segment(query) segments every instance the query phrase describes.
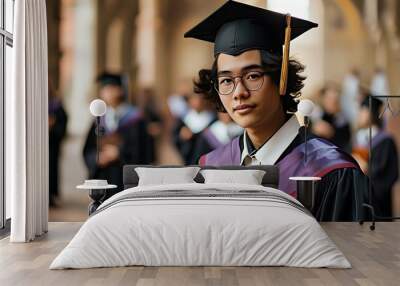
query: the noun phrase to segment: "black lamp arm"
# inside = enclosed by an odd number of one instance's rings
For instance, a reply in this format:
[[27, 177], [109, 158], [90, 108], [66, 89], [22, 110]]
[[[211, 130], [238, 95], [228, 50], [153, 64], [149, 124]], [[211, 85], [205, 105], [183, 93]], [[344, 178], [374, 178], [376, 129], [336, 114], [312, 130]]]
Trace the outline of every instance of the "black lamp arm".
[[100, 117], [98, 116], [96, 116], [96, 148], [96, 163], [97, 167], [99, 163], [99, 159], [100, 143], [100, 138], [101, 132], [100, 121]]
[[308, 116], [304, 116], [304, 134], [305, 146], [304, 163], [307, 163], [307, 152], [308, 154], [307, 148], [308, 130], [310, 121]]

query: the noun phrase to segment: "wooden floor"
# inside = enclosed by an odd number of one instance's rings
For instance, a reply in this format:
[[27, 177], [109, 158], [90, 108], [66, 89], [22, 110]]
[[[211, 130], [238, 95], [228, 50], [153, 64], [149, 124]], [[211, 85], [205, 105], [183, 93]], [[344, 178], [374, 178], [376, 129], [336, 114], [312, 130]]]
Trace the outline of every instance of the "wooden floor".
[[54, 286], [63, 285], [73, 286], [78, 285], [133, 285], [142, 286], [165, 285], [169, 286], [190, 285], [225, 285], [229, 286], [240, 285], [354, 285], [400, 285], [400, 223], [378, 223], [375, 232], [370, 231], [367, 225], [360, 226], [356, 223], [324, 223], [323, 227], [344, 253], [352, 264], [353, 268], [348, 270], [328, 269], [312, 269], [277, 267], [137, 267], [109, 268], [78, 270], [48, 270], [50, 263], [74, 235], [83, 223], [49, 223], [49, 233], [31, 243], [23, 244], [9, 243], [8, 237], [0, 241], [0, 285], [50, 285]]

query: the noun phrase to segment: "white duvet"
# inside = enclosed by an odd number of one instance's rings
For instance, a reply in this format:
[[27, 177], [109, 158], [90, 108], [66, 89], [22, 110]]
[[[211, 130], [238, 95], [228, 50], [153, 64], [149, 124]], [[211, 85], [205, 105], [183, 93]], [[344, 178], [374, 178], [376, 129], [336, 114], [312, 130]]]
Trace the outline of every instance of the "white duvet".
[[[195, 184], [187, 184], [137, 187], [126, 190], [114, 196], [102, 204], [97, 213], [89, 218], [72, 240], [50, 265], [50, 269], [106, 267], [135, 265], [156, 266], [279, 266], [351, 268], [350, 264], [342, 253], [330, 239], [314, 218], [305, 211], [297, 201], [279, 190], [252, 185], [212, 184]], [[164, 192], [173, 190], [199, 192], [199, 193], [233, 191], [240, 193], [240, 198], [234, 195], [225, 197], [211, 196], [196, 197], [186, 196], [139, 198], [129, 199], [130, 196], [137, 196], [138, 192]], [[252, 191], [262, 191], [271, 198], [251, 197]]]

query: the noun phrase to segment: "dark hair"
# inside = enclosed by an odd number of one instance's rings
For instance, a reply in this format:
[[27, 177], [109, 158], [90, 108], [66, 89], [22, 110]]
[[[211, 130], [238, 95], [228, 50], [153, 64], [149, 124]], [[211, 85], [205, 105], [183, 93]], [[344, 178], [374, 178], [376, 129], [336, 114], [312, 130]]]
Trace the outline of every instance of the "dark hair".
[[328, 91], [334, 91], [340, 94], [340, 87], [337, 83], [333, 82], [328, 82], [320, 89], [318, 94], [321, 98], [325, 96], [326, 95]]
[[[368, 92], [364, 92], [364, 98], [362, 102], [361, 103], [361, 107], [367, 108], [370, 114], [370, 118], [372, 125], [375, 125], [382, 129], [383, 126], [383, 121], [381, 117], [381, 115], [383, 103], [382, 101], [376, 98], [371, 96], [372, 95]], [[370, 102], [372, 103], [370, 106]]]
[[[280, 97], [284, 112], [296, 112], [298, 103], [297, 99], [301, 94], [301, 90], [305, 84], [303, 82], [306, 77], [300, 75], [304, 70], [304, 65], [294, 59], [290, 59], [289, 62], [288, 77], [286, 94]], [[206, 98], [214, 103], [217, 110], [221, 112], [226, 112], [226, 111], [213, 84], [216, 79], [218, 69], [217, 65], [218, 55], [215, 59], [211, 69], [203, 69], [199, 71], [197, 80], [194, 80], [194, 92], [204, 94]], [[260, 50], [261, 58], [261, 63], [266, 73], [272, 80], [275, 85], [279, 88], [282, 57], [277, 55], [273, 55], [263, 50]]]

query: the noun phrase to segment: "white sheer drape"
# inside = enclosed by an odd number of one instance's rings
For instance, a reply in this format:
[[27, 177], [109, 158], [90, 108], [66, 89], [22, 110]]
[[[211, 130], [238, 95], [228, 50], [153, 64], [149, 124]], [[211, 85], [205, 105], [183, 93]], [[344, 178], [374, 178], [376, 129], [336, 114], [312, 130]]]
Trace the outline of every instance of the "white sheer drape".
[[7, 109], [6, 114], [6, 166], [8, 170], [6, 174], [6, 187], [11, 188], [11, 233], [10, 242], [26, 242], [31, 240], [47, 231], [48, 225], [48, 118], [47, 49], [47, 32], [45, 0], [17, 0], [15, 4], [15, 17], [14, 50], [13, 91], [10, 97], [6, 98]]

